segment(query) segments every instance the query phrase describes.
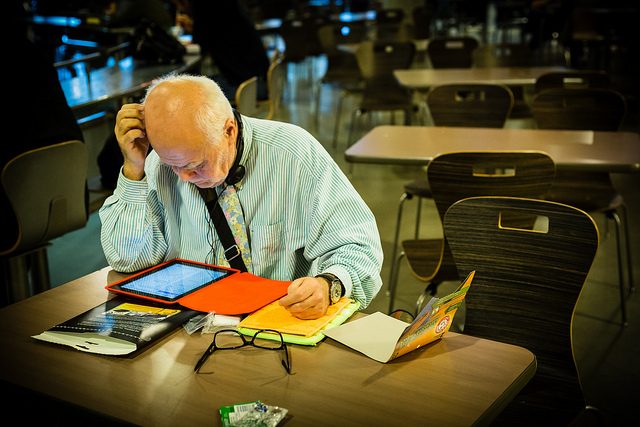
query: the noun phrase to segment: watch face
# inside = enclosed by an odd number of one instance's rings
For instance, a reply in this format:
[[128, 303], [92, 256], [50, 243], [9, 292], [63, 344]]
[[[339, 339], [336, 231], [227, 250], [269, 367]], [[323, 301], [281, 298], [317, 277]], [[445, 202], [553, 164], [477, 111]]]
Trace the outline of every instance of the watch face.
[[340, 283], [337, 281], [332, 281], [330, 291], [331, 303], [335, 303], [339, 301], [340, 300], [342, 291]]

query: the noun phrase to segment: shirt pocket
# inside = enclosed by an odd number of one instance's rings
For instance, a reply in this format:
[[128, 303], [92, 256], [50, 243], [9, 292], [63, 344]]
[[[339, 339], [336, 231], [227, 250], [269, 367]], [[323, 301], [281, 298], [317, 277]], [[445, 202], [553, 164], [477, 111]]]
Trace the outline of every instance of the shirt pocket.
[[277, 263], [284, 254], [286, 242], [283, 233], [283, 223], [277, 223], [268, 225], [252, 225], [250, 228], [251, 250], [252, 261], [256, 274], [261, 275], [267, 273], [271, 273], [272, 266]]

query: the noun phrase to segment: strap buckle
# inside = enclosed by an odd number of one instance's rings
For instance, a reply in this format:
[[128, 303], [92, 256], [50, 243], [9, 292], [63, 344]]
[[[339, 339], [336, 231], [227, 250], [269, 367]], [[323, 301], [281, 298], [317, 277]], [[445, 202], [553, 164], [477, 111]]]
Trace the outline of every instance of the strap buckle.
[[[234, 259], [241, 255], [241, 253], [237, 244], [234, 244], [234, 245], [224, 250], [224, 253], [226, 258], [229, 262]], [[232, 257], [227, 253], [232, 250], [235, 250], [235, 254], [232, 253]]]

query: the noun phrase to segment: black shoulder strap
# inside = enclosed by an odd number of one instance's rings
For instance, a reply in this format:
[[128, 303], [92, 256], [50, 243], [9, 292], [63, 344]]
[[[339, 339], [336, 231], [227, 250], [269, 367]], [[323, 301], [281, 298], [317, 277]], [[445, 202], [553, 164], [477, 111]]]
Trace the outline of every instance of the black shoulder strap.
[[211, 218], [216, 228], [216, 231], [223, 247], [225, 256], [231, 267], [245, 273], [248, 271], [244, 263], [240, 250], [235, 241], [231, 230], [216, 196], [212, 189], [202, 189], [198, 188], [205, 202]]

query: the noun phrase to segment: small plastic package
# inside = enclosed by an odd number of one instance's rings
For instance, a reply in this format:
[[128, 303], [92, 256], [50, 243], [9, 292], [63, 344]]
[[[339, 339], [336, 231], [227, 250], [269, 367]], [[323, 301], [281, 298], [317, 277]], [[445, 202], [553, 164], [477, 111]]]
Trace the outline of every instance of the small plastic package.
[[220, 407], [219, 411], [223, 427], [275, 427], [286, 417], [288, 410], [277, 406], [267, 405], [260, 401], [251, 402]]
[[198, 330], [202, 328], [202, 333], [204, 334], [213, 333], [220, 329], [229, 328], [236, 328], [240, 321], [240, 316], [233, 316], [221, 315], [210, 312], [212, 313], [201, 314], [194, 317], [187, 322], [183, 326], [187, 333], [190, 335]]

